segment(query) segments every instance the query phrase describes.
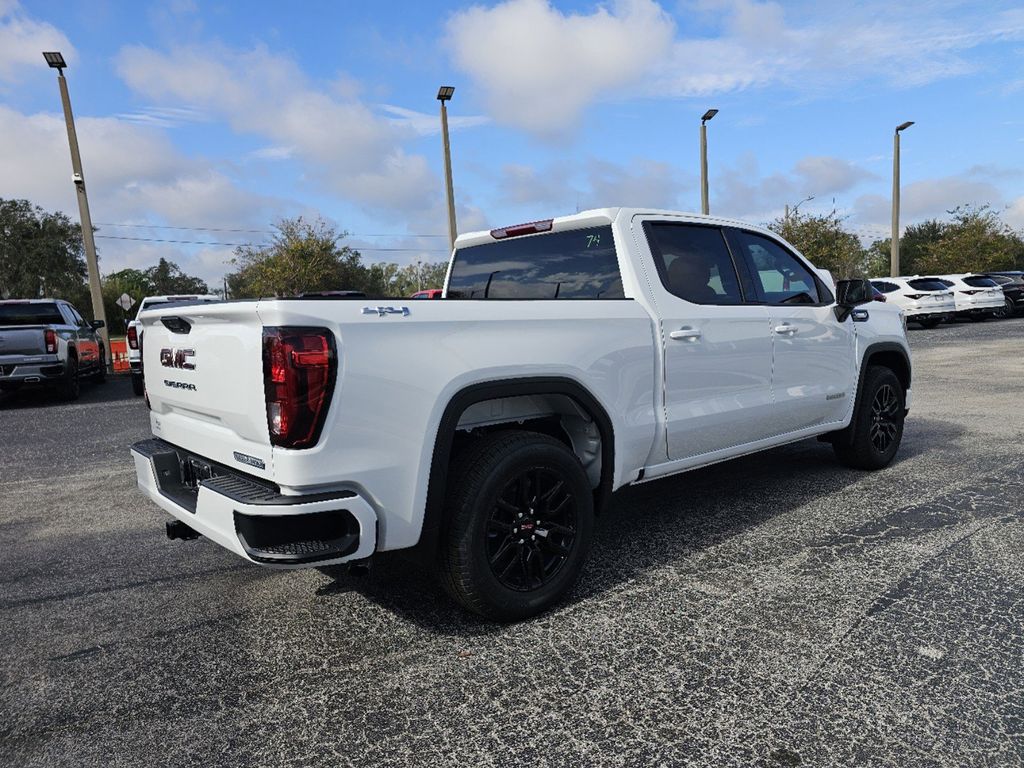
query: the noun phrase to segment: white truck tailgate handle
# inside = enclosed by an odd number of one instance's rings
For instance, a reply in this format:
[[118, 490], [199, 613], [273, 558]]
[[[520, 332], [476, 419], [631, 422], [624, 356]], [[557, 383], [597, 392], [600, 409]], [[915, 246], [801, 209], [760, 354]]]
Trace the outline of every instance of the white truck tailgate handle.
[[685, 327], [678, 330], [672, 331], [669, 333], [669, 337], [676, 340], [684, 340], [695, 341], [701, 338], [702, 334], [701, 330], [688, 327]]
[[791, 335], [797, 333], [797, 328], [787, 323], [782, 324], [774, 328], [775, 333], [780, 334], [789, 334]]

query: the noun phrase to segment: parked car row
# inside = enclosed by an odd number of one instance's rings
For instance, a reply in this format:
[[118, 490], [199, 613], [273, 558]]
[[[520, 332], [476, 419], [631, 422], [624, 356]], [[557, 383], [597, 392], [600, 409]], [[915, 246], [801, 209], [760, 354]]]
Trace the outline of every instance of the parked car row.
[[1024, 311], [1024, 272], [1007, 271], [981, 274], [971, 273], [953, 275], [892, 277], [871, 278], [871, 283], [886, 301], [899, 307], [904, 313], [908, 322], [913, 322], [925, 328], [931, 328], [943, 321], [958, 318], [980, 321], [990, 317], [1005, 318]]

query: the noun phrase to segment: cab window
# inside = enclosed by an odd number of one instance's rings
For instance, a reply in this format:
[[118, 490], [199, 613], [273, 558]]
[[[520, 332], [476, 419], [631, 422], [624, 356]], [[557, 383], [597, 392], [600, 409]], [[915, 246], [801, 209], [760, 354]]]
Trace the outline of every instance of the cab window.
[[756, 233], [735, 229], [730, 231], [730, 240], [738, 257], [743, 259], [751, 273], [759, 300], [770, 305], [820, 304], [830, 302], [832, 298], [825, 287], [799, 259], [772, 239]]
[[691, 303], [735, 305], [744, 301], [734, 263], [720, 228], [711, 226], [669, 222], [645, 222], [644, 226], [659, 276], [663, 285], [670, 293]]

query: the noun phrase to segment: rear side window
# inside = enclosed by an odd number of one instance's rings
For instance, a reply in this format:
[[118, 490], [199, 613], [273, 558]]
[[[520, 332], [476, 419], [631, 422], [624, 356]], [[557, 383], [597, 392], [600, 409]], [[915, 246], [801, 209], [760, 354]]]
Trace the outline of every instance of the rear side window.
[[915, 290], [924, 291], [945, 291], [948, 287], [945, 283], [937, 279], [924, 278], [920, 279], [909, 280], [908, 285]]
[[456, 250], [449, 282], [447, 298], [478, 299], [622, 299], [624, 294], [611, 227], [603, 226], [513, 238]]
[[51, 325], [49, 324], [64, 325], [65, 322], [58, 309], [56, 303], [10, 304], [0, 303], [0, 326]]
[[899, 286], [893, 283], [884, 281], [872, 281], [872, 285], [879, 291], [883, 293], [890, 293], [899, 290]]
[[690, 302], [700, 304], [738, 304], [743, 302], [736, 269], [720, 228], [668, 222], [647, 222], [644, 226], [662, 284], [671, 294]]
[[982, 276], [968, 276], [963, 278], [963, 282], [973, 287], [985, 288], [996, 287], [997, 283], [988, 277]]
[[736, 229], [730, 232], [739, 254], [746, 260], [752, 274], [754, 283], [762, 301], [770, 305], [789, 304], [818, 304], [824, 301], [817, 282], [809, 269], [793, 255], [773, 240], [758, 234]]

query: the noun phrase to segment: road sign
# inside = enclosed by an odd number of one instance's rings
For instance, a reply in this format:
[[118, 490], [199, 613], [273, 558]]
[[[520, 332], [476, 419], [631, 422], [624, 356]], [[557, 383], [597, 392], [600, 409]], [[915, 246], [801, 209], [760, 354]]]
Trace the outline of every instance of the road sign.
[[135, 300], [130, 297], [127, 293], [123, 293], [119, 299], [116, 302], [122, 309], [126, 311], [131, 308], [135, 304]]

